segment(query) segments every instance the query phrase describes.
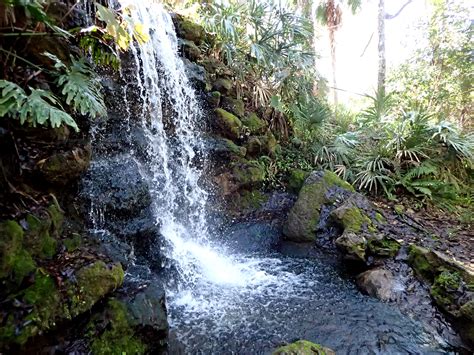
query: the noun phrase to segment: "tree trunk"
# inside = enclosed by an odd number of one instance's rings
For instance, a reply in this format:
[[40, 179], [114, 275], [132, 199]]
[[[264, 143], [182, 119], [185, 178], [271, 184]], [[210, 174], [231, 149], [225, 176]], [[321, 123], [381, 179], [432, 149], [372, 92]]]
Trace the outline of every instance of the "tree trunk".
[[379, 59], [378, 70], [378, 92], [380, 93], [385, 92], [386, 70], [386, 63], [385, 40], [385, 0], [379, 0], [378, 11], [378, 55]]

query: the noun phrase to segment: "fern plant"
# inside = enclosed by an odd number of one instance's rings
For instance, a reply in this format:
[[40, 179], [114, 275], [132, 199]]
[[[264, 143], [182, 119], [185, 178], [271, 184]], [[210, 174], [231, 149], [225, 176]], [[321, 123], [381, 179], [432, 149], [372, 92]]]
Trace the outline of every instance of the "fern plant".
[[77, 112], [83, 115], [89, 115], [95, 118], [107, 115], [103, 96], [101, 92], [101, 87], [95, 73], [86, 62], [84, 58], [78, 59], [71, 58], [72, 64], [68, 67], [54, 55], [46, 53], [44, 54], [55, 62], [57, 81], [58, 86], [60, 87], [65, 98], [66, 104], [71, 106]]
[[5, 80], [0, 80], [0, 88], [2, 95], [0, 99], [0, 117], [4, 117], [8, 116], [20, 120], [21, 124], [28, 123], [33, 126], [49, 124], [53, 129], [59, 127], [63, 124], [70, 126], [77, 131], [79, 131], [77, 124], [71, 116], [63, 110], [57, 98], [50, 92], [39, 89], [31, 89], [30, 95], [27, 95], [25, 91], [16, 84]]

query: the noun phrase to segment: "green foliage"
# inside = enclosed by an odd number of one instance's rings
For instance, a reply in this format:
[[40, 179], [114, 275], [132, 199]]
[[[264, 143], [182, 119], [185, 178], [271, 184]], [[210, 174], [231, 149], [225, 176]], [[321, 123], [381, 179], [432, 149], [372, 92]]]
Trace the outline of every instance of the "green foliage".
[[78, 60], [71, 58], [72, 65], [68, 67], [63, 63], [54, 55], [48, 54], [48, 57], [54, 60], [57, 73], [57, 80], [58, 86], [62, 89], [61, 93], [64, 95], [66, 103], [72, 106], [75, 110], [83, 115], [88, 114], [93, 117], [106, 116], [106, 110], [100, 84], [94, 72], [86, 62], [84, 58]]
[[77, 125], [72, 117], [62, 109], [57, 98], [50, 92], [39, 89], [30, 89], [31, 93], [27, 95], [24, 90], [14, 83], [4, 80], [0, 80], [0, 89], [2, 89], [2, 97], [0, 100], [0, 117], [8, 116], [19, 119], [22, 125], [26, 122], [33, 126], [49, 124], [52, 128], [56, 128], [60, 126], [64, 123], [72, 127], [77, 131], [79, 130]]

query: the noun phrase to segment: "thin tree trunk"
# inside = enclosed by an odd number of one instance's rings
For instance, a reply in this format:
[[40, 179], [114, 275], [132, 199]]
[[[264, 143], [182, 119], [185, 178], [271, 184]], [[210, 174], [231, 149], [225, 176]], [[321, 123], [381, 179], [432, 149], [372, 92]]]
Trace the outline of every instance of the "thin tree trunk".
[[386, 72], [386, 62], [385, 39], [385, 0], [379, 0], [378, 11], [378, 55], [379, 59], [378, 70], [378, 92], [380, 93], [385, 92]]

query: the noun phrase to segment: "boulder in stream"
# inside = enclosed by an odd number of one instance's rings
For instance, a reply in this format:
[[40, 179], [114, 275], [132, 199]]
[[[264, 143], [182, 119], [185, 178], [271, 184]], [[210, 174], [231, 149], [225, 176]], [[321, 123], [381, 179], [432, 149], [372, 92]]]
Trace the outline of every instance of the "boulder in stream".
[[383, 301], [388, 301], [395, 300], [397, 296], [397, 289], [399, 289], [399, 286], [394, 276], [391, 271], [381, 268], [377, 268], [366, 271], [362, 273], [357, 276], [357, 284], [360, 290], [370, 296], [375, 297]]
[[293, 343], [280, 347], [273, 351], [272, 355], [334, 355], [336, 354], [333, 350], [312, 342], [304, 340], [300, 340]]

